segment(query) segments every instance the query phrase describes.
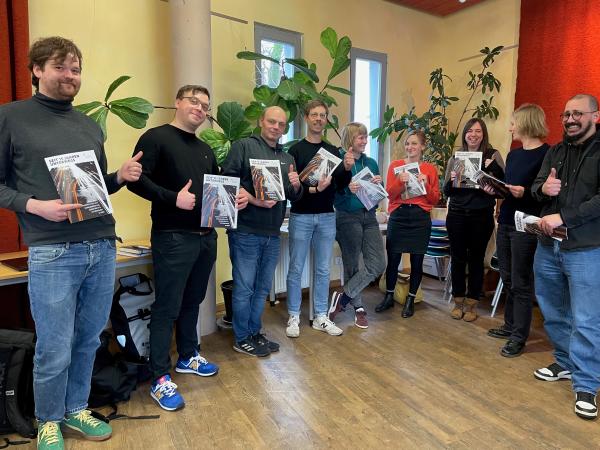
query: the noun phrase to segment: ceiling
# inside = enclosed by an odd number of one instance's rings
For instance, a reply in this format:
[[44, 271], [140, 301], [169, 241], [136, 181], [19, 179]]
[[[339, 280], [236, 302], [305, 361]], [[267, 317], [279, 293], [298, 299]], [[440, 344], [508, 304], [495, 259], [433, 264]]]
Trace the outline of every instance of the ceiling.
[[466, 0], [465, 3], [461, 3], [457, 0], [385, 0], [389, 2], [414, 9], [437, 16], [446, 16], [484, 1], [485, 0]]

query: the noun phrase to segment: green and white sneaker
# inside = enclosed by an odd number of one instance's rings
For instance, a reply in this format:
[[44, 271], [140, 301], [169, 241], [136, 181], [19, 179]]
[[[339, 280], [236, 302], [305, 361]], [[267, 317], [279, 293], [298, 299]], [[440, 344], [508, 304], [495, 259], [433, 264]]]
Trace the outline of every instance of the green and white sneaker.
[[59, 424], [58, 422], [54, 422], [48, 421], [49, 422], [39, 423], [38, 425], [37, 448], [39, 450], [64, 450], [64, 444], [62, 435]]
[[88, 440], [101, 441], [109, 439], [112, 434], [112, 429], [110, 425], [92, 416], [90, 410], [83, 410], [74, 414], [68, 414], [62, 424], [66, 428], [77, 433], [81, 436]]

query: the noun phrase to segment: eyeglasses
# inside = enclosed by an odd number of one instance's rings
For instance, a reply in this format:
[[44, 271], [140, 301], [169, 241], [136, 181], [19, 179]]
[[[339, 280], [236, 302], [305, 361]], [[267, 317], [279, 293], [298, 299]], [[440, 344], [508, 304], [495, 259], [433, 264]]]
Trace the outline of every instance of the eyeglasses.
[[317, 119], [315, 118], [325, 119], [327, 118], [327, 114], [323, 113], [319, 113], [313, 112], [314, 113], [310, 113], [309, 116], [312, 119]]
[[186, 97], [182, 97], [182, 99], [187, 99], [192, 106], [201, 106], [201, 109], [205, 112], [209, 112], [211, 109], [209, 104], [203, 103], [196, 97], [192, 96], [184, 96]]
[[582, 116], [584, 114], [592, 114], [596, 112], [598, 112], [598, 110], [592, 111], [581, 111], [576, 110], [572, 111], [564, 111], [566, 112], [560, 114], [560, 117], [563, 122], [565, 122], [571, 117], [575, 120], [579, 120]]

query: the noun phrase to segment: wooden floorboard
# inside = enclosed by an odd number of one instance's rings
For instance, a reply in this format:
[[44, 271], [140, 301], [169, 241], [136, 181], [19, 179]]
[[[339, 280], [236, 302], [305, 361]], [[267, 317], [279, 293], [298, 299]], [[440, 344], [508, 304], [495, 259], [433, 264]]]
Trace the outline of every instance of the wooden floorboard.
[[539, 311], [535, 310], [532, 334], [525, 355], [511, 359], [501, 357], [498, 353], [503, 341], [486, 336], [487, 329], [501, 324], [501, 312], [491, 320], [489, 300], [483, 301], [479, 312], [484, 315], [473, 324], [451, 319], [447, 305], [441, 298], [441, 286], [436, 280], [426, 279], [424, 283], [425, 302], [417, 305], [414, 318], [402, 319], [399, 306], [381, 315], [372, 312], [382, 295], [374, 288], [369, 288], [364, 297], [370, 323], [368, 330], [355, 328], [351, 312], [342, 313], [337, 322], [345, 331], [342, 337], [331, 337], [309, 327], [304, 306], [300, 338], [291, 340], [285, 336], [286, 301], [265, 309], [264, 322], [268, 336], [281, 343], [281, 351], [262, 360], [233, 352], [231, 331], [224, 330], [203, 338], [202, 349], [205, 356], [221, 366], [217, 377], [202, 378], [189, 375], [173, 374], [188, 405], [184, 410], [173, 413], [160, 410], [148, 394], [149, 384], [141, 385], [128, 403], [119, 405], [119, 412], [131, 415], [160, 414], [160, 420], [123, 420], [113, 422], [114, 436], [109, 441], [98, 443], [67, 439], [66, 447], [72, 449], [187, 449], [191, 448], [248, 449], [353, 448], [444, 449], [600, 449], [600, 429], [597, 422], [582, 421], [573, 414], [573, 397], [569, 382], [549, 383], [535, 381], [533, 370], [552, 362], [551, 348], [545, 336]]

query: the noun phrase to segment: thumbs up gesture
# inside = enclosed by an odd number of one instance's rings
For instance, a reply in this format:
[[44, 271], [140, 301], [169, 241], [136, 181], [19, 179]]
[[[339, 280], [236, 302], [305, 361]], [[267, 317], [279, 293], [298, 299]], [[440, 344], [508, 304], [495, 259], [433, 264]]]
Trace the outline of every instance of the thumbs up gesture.
[[140, 151], [131, 158], [124, 162], [120, 168], [117, 173], [117, 180], [118, 184], [123, 184], [123, 182], [134, 182], [138, 180], [141, 175], [142, 171], [142, 165], [138, 162], [141, 158], [144, 152]]
[[176, 202], [176, 206], [181, 209], [188, 210], [193, 210], [195, 206], [196, 201], [196, 197], [194, 193], [188, 192], [192, 184], [191, 178], [182, 189], [178, 193]]
[[289, 164], [288, 178], [293, 187], [297, 193], [300, 188], [300, 182], [298, 174], [295, 170], [293, 164]]
[[550, 174], [548, 175], [547, 179], [542, 186], [542, 192], [548, 196], [552, 197], [556, 196], [560, 193], [561, 187], [561, 180], [556, 177], [557, 173], [555, 168], [551, 168]]

